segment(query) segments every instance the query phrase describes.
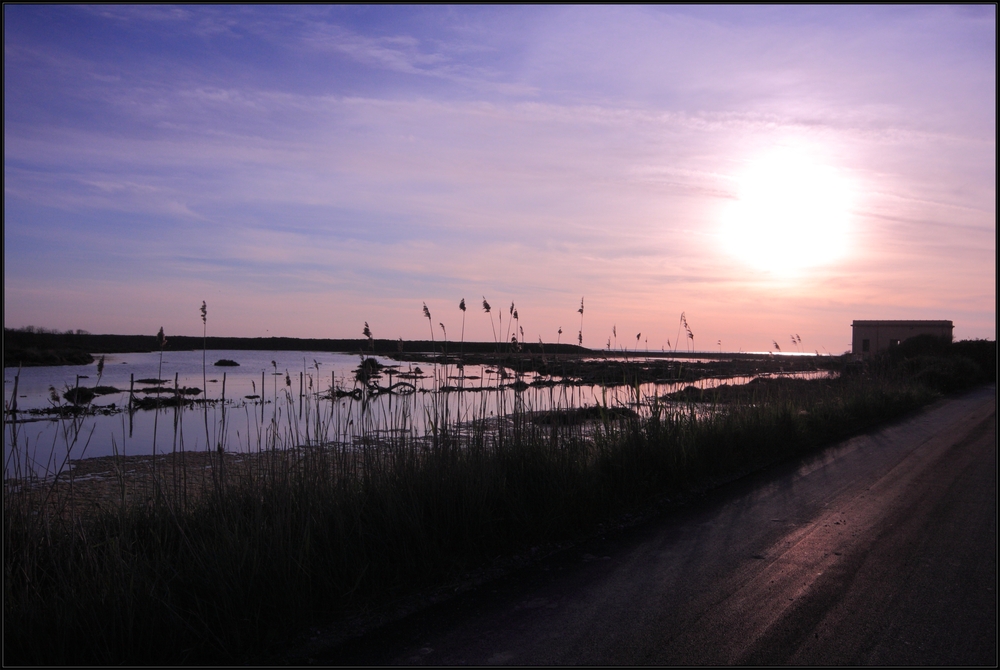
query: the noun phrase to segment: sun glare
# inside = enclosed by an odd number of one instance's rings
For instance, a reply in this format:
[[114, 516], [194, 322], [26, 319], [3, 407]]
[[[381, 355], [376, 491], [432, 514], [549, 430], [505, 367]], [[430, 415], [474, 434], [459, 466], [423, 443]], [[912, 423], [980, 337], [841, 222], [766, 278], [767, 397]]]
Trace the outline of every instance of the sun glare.
[[722, 232], [724, 244], [730, 252], [751, 266], [777, 274], [791, 274], [810, 267], [829, 263], [843, 256], [847, 250], [850, 194], [846, 181], [833, 169], [810, 160], [803, 152], [783, 150], [752, 162], [739, 178], [739, 197], [724, 214]]

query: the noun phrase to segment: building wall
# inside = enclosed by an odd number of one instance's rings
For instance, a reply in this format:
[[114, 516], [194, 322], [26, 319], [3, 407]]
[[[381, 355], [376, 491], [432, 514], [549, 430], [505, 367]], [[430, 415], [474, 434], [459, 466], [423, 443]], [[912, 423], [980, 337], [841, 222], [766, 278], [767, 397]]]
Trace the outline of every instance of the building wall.
[[852, 353], [857, 357], [865, 358], [882, 351], [911, 337], [927, 334], [952, 340], [953, 336], [953, 321], [918, 321], [884, 320], [860, 321], [853, 321]]

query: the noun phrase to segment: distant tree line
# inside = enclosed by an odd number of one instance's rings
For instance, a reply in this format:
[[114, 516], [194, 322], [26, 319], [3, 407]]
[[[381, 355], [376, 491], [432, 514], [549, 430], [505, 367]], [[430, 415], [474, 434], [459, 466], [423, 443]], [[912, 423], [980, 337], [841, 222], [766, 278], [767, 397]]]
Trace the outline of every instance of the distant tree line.
[[82, 329], [68, 329], [64, 331], [29, 325], [19, 328], [4, 328], [5, 334], [10, 333], [42, 334], [61, 335], [90, 335], [90, 332]]
[[[92, 334], [82, 330], [60, 331], [29, 326], [24, 328], [4, 329], [3, 354], [5, 367], [48, 365], [86, 364], [94, 361], [92, 354], [97, 354], [159, 351], [157, 335], [128, 335]], [[439, 342], [418, 340], [312, 339], [280, 337], [254, 338], [225, 337], [168, 336], [167, 349], [176, 351], [209, 349], [216, 350], [315, 351], [395, 355], [414, 353], [456, 354], [462, 346], [466, 354], [506, 351], [494, 342]], [[588, 353], [585, 349], [572, 344], [522, 344], [522, 354], [551, 353]]]

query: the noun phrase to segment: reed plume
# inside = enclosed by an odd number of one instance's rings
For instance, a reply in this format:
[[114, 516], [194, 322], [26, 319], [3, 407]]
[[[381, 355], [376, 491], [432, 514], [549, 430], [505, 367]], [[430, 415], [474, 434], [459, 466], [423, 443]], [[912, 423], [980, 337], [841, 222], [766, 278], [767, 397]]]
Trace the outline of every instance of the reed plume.
[[167, 340], [165, 336], [163, 327], [161, 326], [157, 335], [157, 341], [160, 351], [157, 379], [157, 383], [158, 385], [161, 378], [162, 368], [162, 362], [163, 350], [167, 342]]
[[466, 304], [464, 298], [460, 300], [459, 307], [463, 314], [460, 353], [464, 353], [464, 326], [465, 322]]
[[508, 323], [508, 328], [505, 334], [505, 341], [510, 333], [510, 328], [513, 321], [513, 316], [515, 308], [513, 300], [509, 309], [510, 319]]
[[490, 315], [491, 328], [493, 332], [495, 344], [497, 343], [497, 339], [496, 330], [493, 323], [491, 312], [491, 306], [483, 295], [483, 300], [482, 305], [485, 313]]
[[423, 303], [423, 312], [424, 316], [428, 319], [430, 332], [431, 333], [432, 349], [433, 350], [434, 337], [433, 332], [433, 327], [431, 315], [427, 306], [426, 303]]
[[206, 368], [207, 340], [207, 306], [204, 299], [200, 308], [201, 318], [203, 322], [203, 380], [207, 379]]
[[[676, 353], [676, 349], [679, 343], [679, 339], [681, 327], [686, 324], [686, 320], [685, 313], [682, 311], [679, 322], [677, 333], [675, 337], [674, 344], [674, 350]], [[668, 344], [669, 346], [669, 339]]]
[[374, 343], [372, 334], [370, 330], [368, 322], [364, 322], [363, 335], [368, 339], [370, 349], [373, 353], [374, 349]]
[[207, 388], [207, 306], [204, 299], [200, 308], [201, 318], [203, 322], [203, 385], [202, 389], [204, 405], [204, 419], [206, 438], [206, 450], [211, 450], [211, 439], [209, 433], [207, 413], [208, 415]]
[[515, 308], [513, 311], [513, 318], [516, 324], [515, 329], [520, 330], [521, 334], [521, 341], [523, 345], [524, 339], [523, 328], [520, 327], [519, 322], [519, 318], [518, 313]]
[[694, 352], [694, 336], [689, 326], [684, 313], [682, 311], [681, 318], [681, 323], [687, 334], [687, 338], [691, 340], [691, 351]]

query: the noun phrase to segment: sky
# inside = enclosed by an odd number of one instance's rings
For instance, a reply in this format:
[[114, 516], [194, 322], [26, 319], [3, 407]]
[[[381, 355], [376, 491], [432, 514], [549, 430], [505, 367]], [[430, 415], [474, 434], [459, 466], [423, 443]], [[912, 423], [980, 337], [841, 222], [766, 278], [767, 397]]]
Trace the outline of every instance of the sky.
[[491, 340], [508, 337], [513, 302], [524, 341], [577, 342], [595, 348], [845, 352], [855, 319], [950, 319], [957, 339], [996, 337], [996, 6], [611, 7], [607, 6], [6, 6], [4, 10], [4, 326], [86, 330], [95, 333], [201, 335], [201, 301], [206, 301], [209, 336], [360, 338], [366, 322], [375, 338]]

